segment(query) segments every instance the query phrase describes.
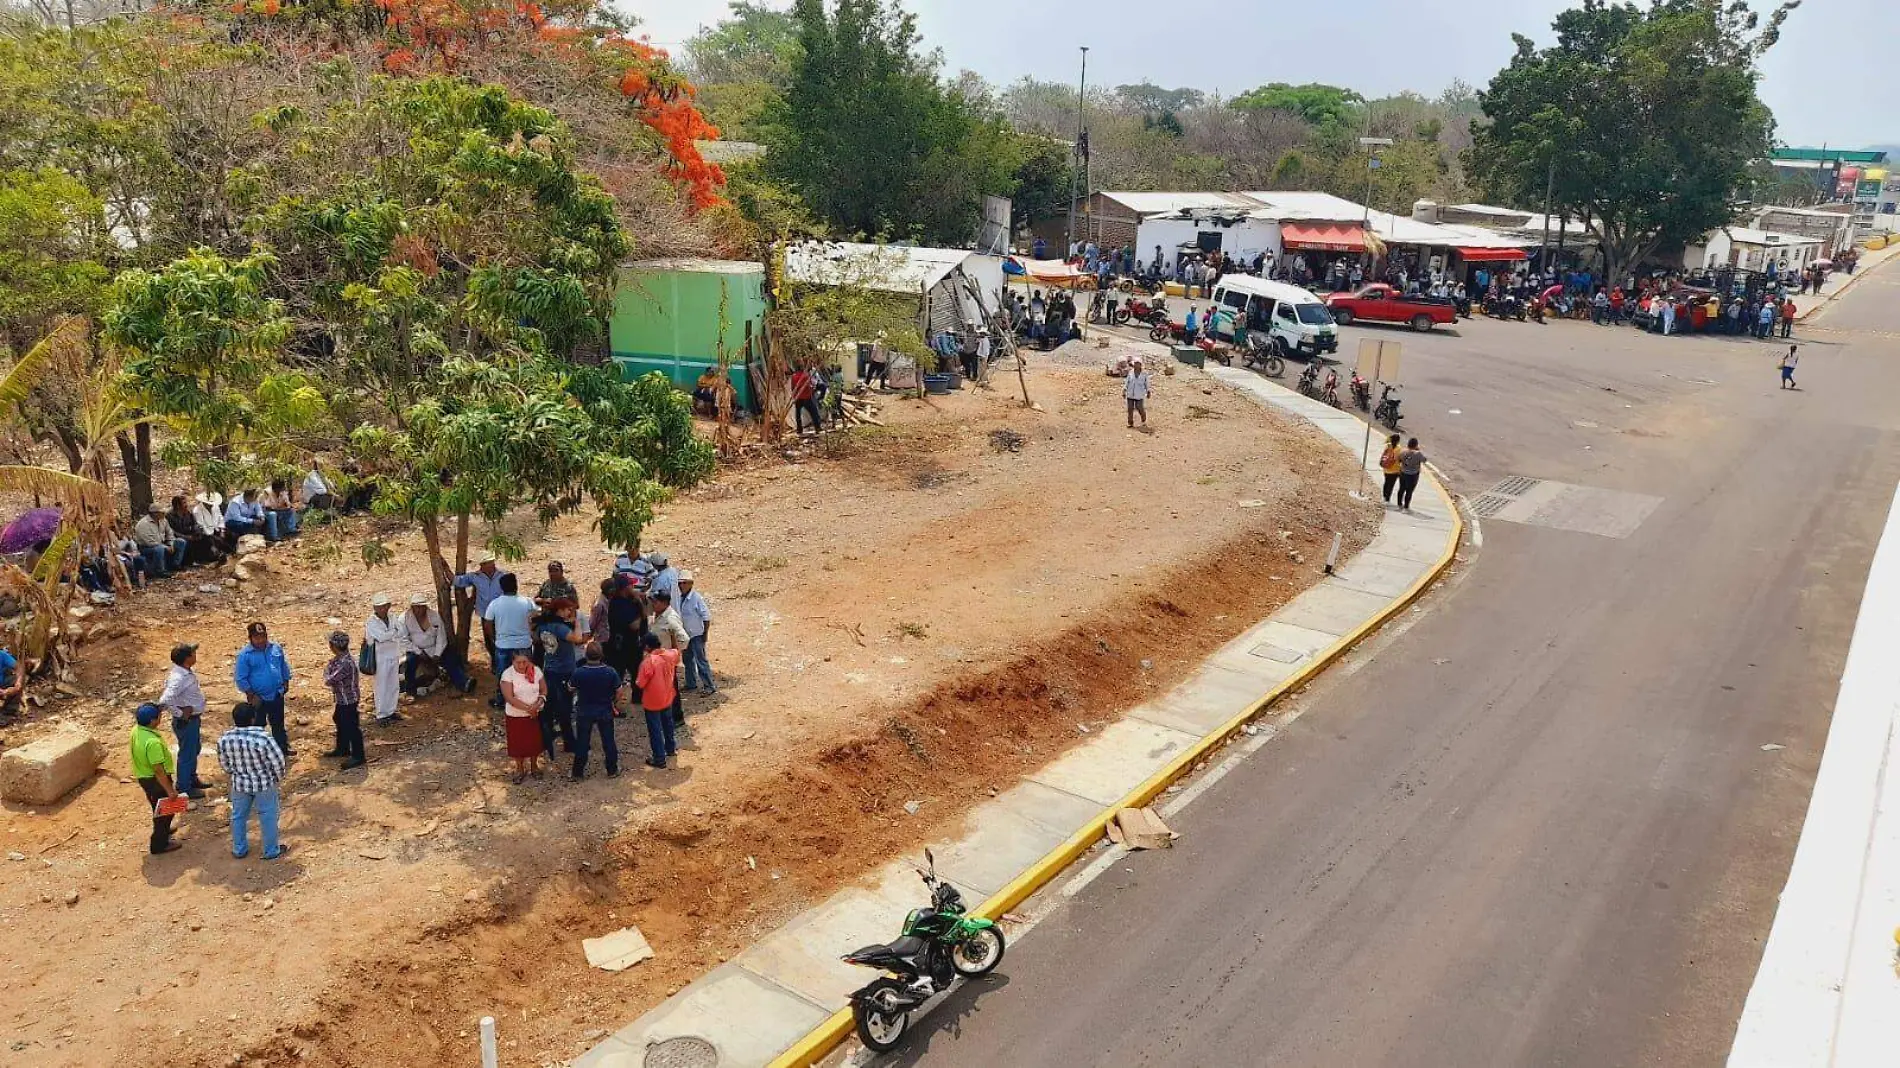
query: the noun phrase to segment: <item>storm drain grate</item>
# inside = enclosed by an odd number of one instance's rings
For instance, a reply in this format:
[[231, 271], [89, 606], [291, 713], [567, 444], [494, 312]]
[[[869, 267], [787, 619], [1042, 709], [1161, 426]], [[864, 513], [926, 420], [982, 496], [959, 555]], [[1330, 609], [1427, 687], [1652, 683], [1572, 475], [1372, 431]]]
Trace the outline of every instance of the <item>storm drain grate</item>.
[[1487, 494], [1498, 494], [1508, 497], [1518, 497], [1540, 484], [1542, 480], [1523, 476], [1512, 476], [1505, 479], [1487, 491]]
[[719, 1061], [717, 1049], [711, 1042], [696, 1036], [678, 1036], [651, 1045], [647, 1048], [643, 1063], [644, 1068], [717, 1068]]
[[1499, 495], [1495, 492], [1487, 492], [1469, 502], [1469, 510], [1474, 514], [1484, 518], [1495, 518], [1503, 509], [1516, 502], [1511, 497]]

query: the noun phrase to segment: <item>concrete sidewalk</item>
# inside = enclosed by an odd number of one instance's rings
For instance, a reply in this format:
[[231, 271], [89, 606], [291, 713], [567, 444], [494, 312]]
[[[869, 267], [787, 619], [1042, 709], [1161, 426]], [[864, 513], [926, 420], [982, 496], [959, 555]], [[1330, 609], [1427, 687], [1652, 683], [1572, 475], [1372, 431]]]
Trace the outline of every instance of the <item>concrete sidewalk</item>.
[[1869, 572], [1817, 776], [1795, 854], [1757, 974], [1749, 992], [1727, 1064], [1731, 1068], [1888, 1068], [1900, 1062], [1900, 962], [1895, 943], [1900, 937], [1900, 660], [1892, 654], [1900, 639], [1900, 496], [1896, 496]]
[[[1170, 783], [1285, 688], [1298, 685], [1423, 590], [1450, 562], [1462, 530], [1452, 498], [1433, 477], [1425, 478], [1413, 514], [1388, 512], [1375, 539], [1346, 565], [1211, 656], [1193, 675], [1161, 699], [1138, 707], [1020, 784], [972, 811], [960, 839], [933, 844], [939, 870], [987, 915], [998, 916], [1040, 886], [1101, 837], [1100, 824], [1109, 811]], [[801, 915], [608, 1038], [574, 1062], [575, 1068], [644, 1068], [650, 1057], [693, 1056], [703, 1065], [707, 1044], [717, 1051], [716, 1068], [810, 1063], [827, 1053], [850, 1027], [845, 999], [873, 976], [838, 959], [845, 951], [896, 937], [906, 913], [928, 899], [908, 860], [899, 860]], [[1366, 425], [1352, 415], [1288, 391], [1251, 372], [1215, 367], [1209, 373], [1266, 404], [1309, 420], [1355, 453], [1363, 446]]]
[[1819, 311], [1881, 264], [1900, 253], [1900, 242], [1878, 250], [1862, 250], [1860, 261], [1853, 273], [1833, 272], [1824, 283], [1819, 293], [1798, 294], [1794, 297], [1797, 308], [1796, 322], [1804, 321]]

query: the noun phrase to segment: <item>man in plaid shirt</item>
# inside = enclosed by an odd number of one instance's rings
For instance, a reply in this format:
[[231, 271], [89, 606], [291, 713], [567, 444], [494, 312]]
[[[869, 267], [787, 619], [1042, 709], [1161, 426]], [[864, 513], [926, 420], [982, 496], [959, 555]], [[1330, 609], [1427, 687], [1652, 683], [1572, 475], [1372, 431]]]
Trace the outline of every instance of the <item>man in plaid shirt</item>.
[[257, 725], [257, 708], [247, 703], [240, 703], [233, 710], [235, 729], [223, 733], [216, 746], [219, 762], [227, 777], [231, 806], [232, 856], [241, 859], [248, 855], [248, 821], [253, 810], [257, 813], [264, 850], [264, 859], [275, 860], [288, 850], [278, 841], [279, 788], [287, 767], [284, 754], [270, 734]]
[[349, 637], [340, 630], [329, 635], [329, 646], [334, 656], [324, 667], [323, 681], [332, 691], [335, 703], [333, 718], [336, 728], [336, 745], [326, 756], [347, 758], [341, 767], [343, 771], [365, 764], [365, 743], [360, 720], [360, 692], [358, 662], [349, 653]]

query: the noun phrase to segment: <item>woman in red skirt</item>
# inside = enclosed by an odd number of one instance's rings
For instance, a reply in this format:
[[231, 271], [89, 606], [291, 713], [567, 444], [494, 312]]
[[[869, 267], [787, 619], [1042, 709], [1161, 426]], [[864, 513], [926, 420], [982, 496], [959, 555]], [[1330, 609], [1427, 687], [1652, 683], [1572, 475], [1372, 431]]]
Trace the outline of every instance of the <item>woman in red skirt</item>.
[[502, 675], [501, 686], [504, 702], [507, 753], [515, 762], [514, 783], [519, 784], [530, 774], [538, 778], [543, 774], [539, 759], [544, 747], [538, 715], [547, 698], [547, 682], [545, 674], [535, 667], [527, 650], [518, 650], [511, 665]]

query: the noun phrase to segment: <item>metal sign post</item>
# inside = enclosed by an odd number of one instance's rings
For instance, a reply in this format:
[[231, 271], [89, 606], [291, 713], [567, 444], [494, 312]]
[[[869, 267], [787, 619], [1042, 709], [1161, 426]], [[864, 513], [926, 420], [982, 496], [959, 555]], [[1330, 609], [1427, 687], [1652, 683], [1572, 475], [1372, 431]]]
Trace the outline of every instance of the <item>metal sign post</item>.
[[[1388, 370], [1396, 377], [1399, 371], [1402, 346], [1400, 342], [1366, 338], [1360, 342], [1355, 372], [1377, 389]], [[1365, 477], [1370, 455], [1370, 443], [1373, 429], [1371, 421], [1366, 422], [1359, 483], [1360, 497], [1364, 498], [1366, 489]]]

